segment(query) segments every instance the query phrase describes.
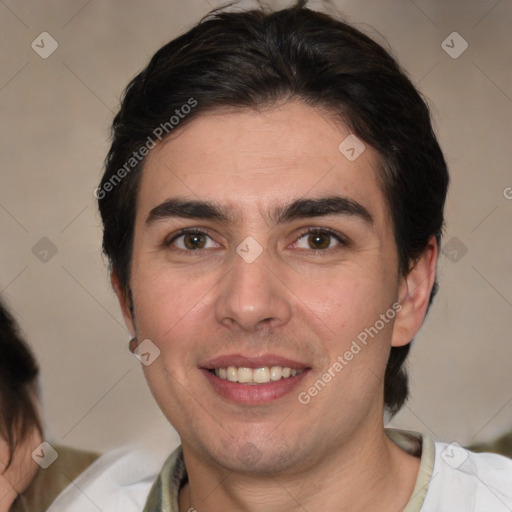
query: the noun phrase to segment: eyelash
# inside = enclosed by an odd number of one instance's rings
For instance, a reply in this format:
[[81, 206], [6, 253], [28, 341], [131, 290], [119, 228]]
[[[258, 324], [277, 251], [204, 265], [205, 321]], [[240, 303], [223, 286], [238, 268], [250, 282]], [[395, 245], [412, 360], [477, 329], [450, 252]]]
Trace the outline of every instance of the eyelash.
[[[305, 228], [296, 239], [294, 243], [296, 243], [303, 237], [307, 235], [313, 235], [318, 234], [327, 235], [333, 238], [338, 242], [340, 246], [348, 247], [350, 244], [349, 239], [342, 234], [328, 228], [314, 228]], [[333, 250], [336, 250], [337, 246], [332, 248], [322, 249], [308, 249], [308, 252], [315, 254], [324, 254]]]
[[[162, 245], [166, 248], [170, 248], [174, 242], [184, 235], [191, 234], [198, 234], [206, 236], [213, 240], [211, 236], [205, 231], [199, 228], [182, 228], [169, 239], [166, 239]], [[173, 250], [181, 254], [192, 255], [199, 255], [201, 252], [201, 250], [185, 250], [175, 247], [174, 246]]]
[[[302, 238], [307, 235], [311, 235], [320, 234], [327, 235], [335, 239], [342, 246], [346, 247], [350, 245], [350, 241], [343, 235], [328, 228], [323, 228], [313, 227], [311, 228], [306, 228], [300, 232], [299, 236], [292, 242], [295, 244]], [[205, 231], [199, 228], [183, 228], [173, 235], [171, 239], [166, 239], [163, 244], [164, 247], [168, 248], [177, 240], [181, 237], [188, 234], [198, 234], [206, 236], [213, 240], [213, 238]], [[192, 255], [201, 253], [202, 249], [192, 250], [185, 250], [174, 247], [173, 250], [182, 254]], [[307, 251], [315, 254], [326, 253], [331, 251], [336, 248], [318, 249], [310, 249]]]

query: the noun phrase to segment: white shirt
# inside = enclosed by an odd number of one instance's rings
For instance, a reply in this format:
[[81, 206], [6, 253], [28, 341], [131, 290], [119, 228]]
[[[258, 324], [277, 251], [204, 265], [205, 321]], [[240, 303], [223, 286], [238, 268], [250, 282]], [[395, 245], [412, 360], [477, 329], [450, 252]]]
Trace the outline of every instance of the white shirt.
[[512, 512], [512, 460], [499, 455], [487, 453], [473, 453], [457, 445], [437, 442], [435, 446], [435, 460], [428, 490], [420, 512]]
[[[512, 460], [496, 454], [479, 454], [471, 452], [454, 443], [450, 444], [432, 441], [429, 437], [420, 434], [392, 429], [385, 429], [388, 436], [406, 451], [411, 451], [411, 441], [421, 444], [422, 450], [420, 468], [413, 493], [403, 512], [512, 512]], [[163, 512], [179, 512], [176, 507], [179, 487], [170, 487], [166, 482], [170, 481], [169, 475], [177, 476], [176, 482], [186, 478], [180, 446], [178, 447], [163, 465], [166, 454], [150, 451], [115, 451], [103, 455], [73, 482], [54, 502], [47, 512], [104, 512], [139, 512], [143, 509], [153, 484], [164, 472], [166, 480], [161, 487], [171, 497], [165, 501], [172, 504]], [[146, 508], [152, 512], [159, 508]], [[155, 494], [157, 486], [151, 492]]]

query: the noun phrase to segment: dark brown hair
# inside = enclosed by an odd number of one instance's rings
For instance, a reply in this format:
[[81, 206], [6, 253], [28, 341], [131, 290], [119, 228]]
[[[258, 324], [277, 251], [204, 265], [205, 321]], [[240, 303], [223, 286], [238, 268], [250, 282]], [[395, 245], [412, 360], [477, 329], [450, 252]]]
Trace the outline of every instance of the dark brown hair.
[[[195, 107], [177, 121], [180, 128], [203, 113], [223, 107], [251, 109], [273, 106], [284, 101], [296, 99], [328, 112], [343, 122], [360, 138], [379, 152], [381, 159], [380, 179], [391, 212], [401, 274], [406, 275], [433, 235], [440, 244], [443, 222], [443, 212], [449, 178], [444, 158], [432, 128], [428, 106], [396, 61], [385, 49], [357, 29], [328, 15], [305, 8], [306, 1], [299, 1], [294, 7], [278, 11], [214, 12], [184, 34], [168, 43], [155, 54], [147, 67], [130, 82], [113, 123], [111, 148], [106, 159], [106, 168], [99, 187], [95, 191], [104, 227], [103, 250], [128, 293], [138, 184], [145, 159], [132, 160], [132, 156], [155, 137], [156, 128], [166, 126], [166, 134], [171, 133], [175, 125], [169, 120], [193, 99]], [[408, 396], [407, 376], [403, 366], [409, 350], [407, 346], [392, 348], [385, 376], [385, 404], [391, 413], [398, 411]]]
[[31, 351], [21, 336], [16, 322], [5, 306], [0, 301], [0, 435], [7, 443], [9, 450], [9, 458], [5, 467], [6, 470], [11, 463], [17, 446], [31, 431], [35, 427], [41, 432], [42, 428], [34, 400], [36, 396], [36, 381], [39, 370], [35, 359]]

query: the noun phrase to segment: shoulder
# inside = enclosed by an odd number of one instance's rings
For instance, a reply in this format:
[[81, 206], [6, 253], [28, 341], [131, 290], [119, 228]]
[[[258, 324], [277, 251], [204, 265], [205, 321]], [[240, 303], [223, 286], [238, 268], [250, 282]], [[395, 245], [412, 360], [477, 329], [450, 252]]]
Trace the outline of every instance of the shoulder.
[[475, 453], [462, 447], [456, 443], [446, 443], [436, 442], [434, 464], [430, 483], [421, 512], [449, 512], [465, 512], [469, 510], [476, 512], [510, 512], [512, 508], [512, 460], [500, 455], [488, 453]]
[[125, 512], [139, 512], [143, 507], [150, 489], [159, 472], [168, 452], [156, 453], [151, 451], [119, 449], [107, 453], [101, 456], [67, 487], [63, 493], [53, 502], [47, 512], [95, 512], [99, 509], [105, 512], [121, 510]]
[[19, 505], [19, 510], [46, 510], [55, 498], [69, 485], [70, 481], [77, 477], [99, 457], [99, 454], [72, 448], [67, 446], [55, 445], [49, 448], [54, 452], [55, 459], [51, 464], [46, 467], [41, 467], [28, 488], [22, 494], [13, 508], [13, 510], [18, 510], [17, 506]]

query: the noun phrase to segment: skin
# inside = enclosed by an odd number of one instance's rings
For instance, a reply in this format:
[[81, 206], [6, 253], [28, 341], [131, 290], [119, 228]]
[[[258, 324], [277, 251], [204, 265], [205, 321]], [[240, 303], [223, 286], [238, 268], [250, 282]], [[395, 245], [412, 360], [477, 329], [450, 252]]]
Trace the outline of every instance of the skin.
[[[350, 132], [346, 127], [301, 102], [292, 102], [264, 111], [217, 112], [196, 118], [147, 156], [139, 191], [130, 282], [136, 316], [131, 317], [127, 299], [115, 272], [111, 276], [128, 327], [139, 341], [149, 338], [162, 353], [144, 372], [154, 397], [181, 438], [190, 483], [180, 492], [180, 509], [268, 511], [287, 510], [369, 510], [378, 501], [380, 511], [401, 511], [412, 492], [420, 461], [402, 451], [385, 436], [383, 426], [383, 379], [390, 347], [408, 344], [423, 322], [435, 275], [437, 247], [433, 238], [406, 277], [400, 277], [389, 209], [377, 178], [379, 155], [370, 146], [352, 163], [337, 148]], [[277, 400], [255, 405], [239, 404], [218, 395], [199, 368], [207, 359], [228, 354], [264, 355], [271, 352], [306, 364], [309, 369], [296, 389]], [[277, 223], [271, 213], [297, 199], [326, 197], [335, 194], [358, 202], [372, 215], [372, 223], [356, 215], [318, 216]], [[296, 399], [299, 392], [308, 390], [349, 347], [359, 333], [376, 322], [398, 300], [403, 309], [305, 406]], [[145, 222], [151, 210], [166, 200], [175, 198], [212, 201], [231, 214], [229, 222], [207, 219], [163, 218], [149, 225]], [[175, 239], [178, 229], [191, 227], [208, 232], [204, 249], [184, 252], [183, 238]], [[235, 252], [238, 245], [250, 235], [263, 247], [262, 255], [249, 264]], [[308, 228], [331, 229], [349, 241], [345, 244], [325, 234], [319, 238], [328, 246], [319, 250], [316, 238], [302, 234]]]
[[0, 438], [0, 512], [7, 512], [16, 498], [18, 494], [22, 493], [28, 486], [37, 472], [38, 466], [32, 458], [31, 453], [35, 447], [39, 445], [42, 441], [41, 434], [37, 428], [33, 428], [31, 432], [18, 444], [14, 452], [14, 456], [10, 465], [6, 470], [5, 468], [9, 455], [8, 445], [4, 439]]

